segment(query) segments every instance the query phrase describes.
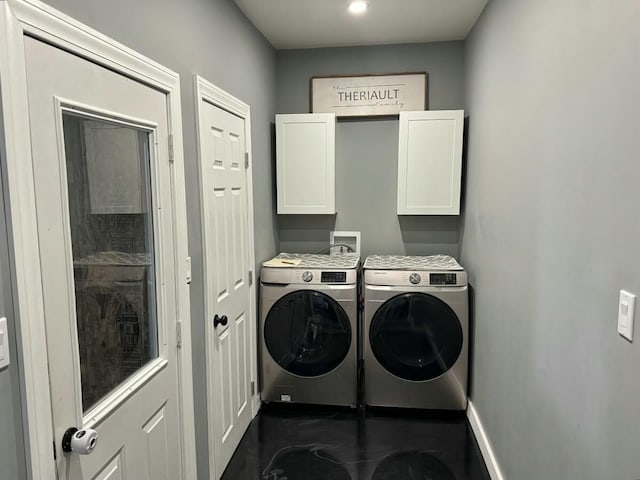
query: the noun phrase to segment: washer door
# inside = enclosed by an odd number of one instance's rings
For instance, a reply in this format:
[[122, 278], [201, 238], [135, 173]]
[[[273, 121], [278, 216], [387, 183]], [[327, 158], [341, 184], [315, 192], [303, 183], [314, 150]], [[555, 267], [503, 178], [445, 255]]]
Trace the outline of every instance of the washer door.
[[323, 375], [335, 369], [346, 357], [350, 348], [352, 335], [349, 320], [345, 311], [335, 300], [323, 293], [315, 291], [305, 290], [290, 293], [279, 299], [268, 312], [264, 327], [264, 337], [266, 346], [272, 358], [287, 372], [304, 377], [313, 377]]
[[414, 381], [426, 381], [439, 377], [453, 366], [461, 353], [463, 345], [463, 332], [457, 316], [448, 305], [436, 297], [422, 293], [405, 293], [387, 300], [376, 312], [371, 323], [369, 335], [371, 349], [379, 363], [389, 372], [402, 379]]

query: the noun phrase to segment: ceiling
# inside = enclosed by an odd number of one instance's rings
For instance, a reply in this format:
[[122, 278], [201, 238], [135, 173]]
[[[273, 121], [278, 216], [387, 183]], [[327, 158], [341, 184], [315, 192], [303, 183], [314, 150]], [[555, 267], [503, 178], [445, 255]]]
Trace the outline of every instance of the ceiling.
[[349, 0], [234, 0], [256, 27], [276, 49], [312, 48], [326, 47], [461, 40], [466, 37], [482, 12], [488, 0], [368, 0], [369, 10], [362, 15], [352, 15], [348, 11]]

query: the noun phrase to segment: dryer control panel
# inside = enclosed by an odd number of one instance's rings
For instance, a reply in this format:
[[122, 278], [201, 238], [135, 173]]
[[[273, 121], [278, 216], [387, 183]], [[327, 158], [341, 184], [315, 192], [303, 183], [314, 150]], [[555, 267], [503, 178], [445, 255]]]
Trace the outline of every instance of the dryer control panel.
[[384, 270], [364, 269], [364, 283], [369, 285], [390, 286], [425, 287], [447, 288], [450, 287], [462, 287], [467, 286], [467, 275], [465, 271], [421, 271], [393, 270]]

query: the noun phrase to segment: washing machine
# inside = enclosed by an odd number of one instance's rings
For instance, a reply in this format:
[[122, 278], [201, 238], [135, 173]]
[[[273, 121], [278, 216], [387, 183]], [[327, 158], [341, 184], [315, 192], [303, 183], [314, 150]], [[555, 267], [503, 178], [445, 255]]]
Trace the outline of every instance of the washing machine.
[[262, 265], [260, 287], [261, 385], [262, 402], [286, 402], [350, 406], [355, 408], [357, 401], [357, 361], [359, 257], [354, 255], [281, 254]]
[[469, 318], [467, 274], [455, 259], [445, 255], [423, 256], [398, 256], [374, 255], [367, 258], [364, 265], [364, 315], [363, 319], [364, 355], [364, 400], [366, 405], [451, 410], [465, 410], [467, 403], [467, 394]]

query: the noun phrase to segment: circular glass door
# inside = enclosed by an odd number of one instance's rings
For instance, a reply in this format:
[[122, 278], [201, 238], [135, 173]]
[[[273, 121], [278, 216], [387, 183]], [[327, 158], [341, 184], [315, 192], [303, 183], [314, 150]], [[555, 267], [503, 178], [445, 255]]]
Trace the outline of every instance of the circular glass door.
[[264, 327], [264, 337], [267, 348], [272, 358], [286, 371], [299, 376], [310, 377], [323, 375], [333, 370], [344, 360], [350, 348], [352, 335], [348, 317], [344, 310], [335, 300], [320, 292], [303, 290], [290, 293], [279, 299], [268, 312]]
[[459, 320], [451, 308], [438, 298], [422, 293], [406, 293], [394, 297], [383, 304], [376, 312], [372, 320], [369, 335], [370, 345], [377, 360], [387, 371], [403, 379], [415, 381], [424, 381], [436, 378], [450, 369], [459, 357], [463, 344], [463, 334]]

